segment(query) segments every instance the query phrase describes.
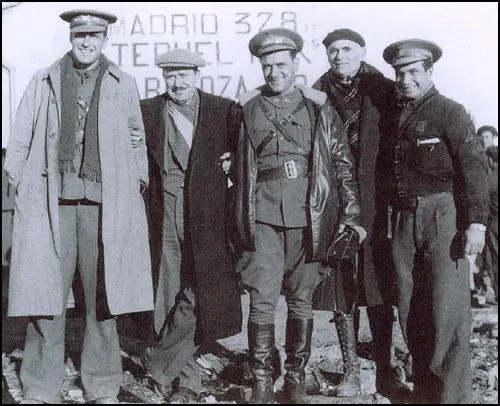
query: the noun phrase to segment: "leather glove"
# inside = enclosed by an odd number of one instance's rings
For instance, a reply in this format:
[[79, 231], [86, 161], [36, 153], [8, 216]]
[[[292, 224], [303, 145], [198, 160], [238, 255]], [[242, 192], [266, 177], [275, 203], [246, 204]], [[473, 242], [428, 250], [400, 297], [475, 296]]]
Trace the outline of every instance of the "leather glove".
[[478, 254], [482, 252], [485, 245], [485, 235], [486, 227], [481, 224], [471, 223], [466, 232], [465, 250], [465, 254], [470, 255], [474, 255]]
[[356, 254], [360, 248], [360, 237], [357, 231], [349, 226], [339, 228], [327, 252], [327, 258], [328, 264], [333, 268], [337, 262], [348, 261], [354, 263]]

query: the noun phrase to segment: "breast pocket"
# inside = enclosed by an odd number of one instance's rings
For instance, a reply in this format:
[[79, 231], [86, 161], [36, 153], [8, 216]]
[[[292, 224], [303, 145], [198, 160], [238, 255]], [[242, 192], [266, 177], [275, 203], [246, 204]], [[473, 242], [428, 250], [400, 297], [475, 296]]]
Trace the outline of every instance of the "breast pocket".
[[312, 135], [312, 130], [311, 126], [305, 125], [300, 124], [295, 122], [292, 122], [290, 127], [292, 128], [292, 133], [294, 137], [295, 142], [299, 152], [303, 152], [307, 153], [311, 149]]
[[436, 136], [429, 135], [429, 136], [419, 138], [417, 141], [417, 145], [419, 165], [422, 171], [439, 179], [448, 180], [453, 169], [452, 161], [445, 140]]

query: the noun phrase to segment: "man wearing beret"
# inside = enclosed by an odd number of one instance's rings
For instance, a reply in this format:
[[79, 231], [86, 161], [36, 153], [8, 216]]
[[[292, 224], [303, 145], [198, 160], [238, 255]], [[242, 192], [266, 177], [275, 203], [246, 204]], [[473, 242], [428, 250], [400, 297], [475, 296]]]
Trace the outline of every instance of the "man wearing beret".
[[241, 265], [241, 281], [250, 293], [250, 312], [248, 322], [249, 364], [253, 376], [252, 403], [268, 403], [274, 400], [273, 381], [278, 373], [274, 365], [273, 352], [275, 341], [275, 313], [280, 293], [285, 293], [288, 309], [286, 324], [284, 398], [286, 402], [303, 403], [305, 393], [305, 369], [311, 353], [311, 337], [313, 328], [312, 295], [320, 279], [321, 262], [326, 260], [328, 248], [337, 230], [351, 227], [362, 239], [366, 234], [361, 226], [359, 193], [353, 158], [341, 119], [323, 92], [295, 85], [295, 75], [299, 66], [297, 55], [303, 48], [303, 38], [297, 33], [281, 27], [260, 32], [250, 40], [249, 49], [261, 62], [265, 85], [242, 96], [239, 105], [242, 121], [235, 164], [236, 176], [236, 223], [241, 246], [245, 251], [242, 256], [248, 263]]
[[[401, 326], [413, 360], [414, 400], [418, 403], [471, 403], [470, 333], [471, 321], [469, 274], [464, 256], [480, 253], [484, 246], [488, 207], [487, 167], [483, 145], [475, 135], [474, 126], [463, 106], [439, 94], [432, 81], [433, 67], [443, 53], [435, 43], [418, 39], [408, 39], [391, 44], [383, 52], [384, 60], [394, 67], [397, 87], [398, 109], [397, 131], [392, 134], [392, 155], [394, 171], [392, 202], [392, 251], [397, 275], [398, 305]], [[414, 267], [415, 258], [424, 252], [429, 260], [429, 267]]]
[[60, 403], [60, 390], [65, 374], [65, 316], [73, 278], [78, 263], [85, 301], [86, 322], [81, 360], [81, 377], [85, 398], [91, 403], [116, 403], [122, 379], [121, 355], [115, 317], [120, 314], [153, 310], [153, 295], [146, 214], [141, 193], [148, 182], [147, 154], [144, 139], [134, 148], [130, 136], [144, 133], [136, 85], [133, 78], [121, 70], [102, 54], [107, 38], [107, 26], [117, 20], [115, 15], [91, 10], [75, 10], [62, 13], [60, 17], [70, 23], [71, 51], [49, 67], [36, 73], [27, 87], [17, 111], [14, 129], [8, 143], [5, 167], [17, 195], [14, 222], [9, 290], [9, 316], [30, 316], [20, 375], [24, 393], [23, 403]]
[[153, 272], [158, 279], [156, 293], [154, 324], [159, 337], [155, 345], [146, 349], [142, 358], [144, 365], [156, 382], [156, 388], [169, 397], [172, 381], [178, 378], [168, 402], [174, 403], [193, 403], [201, 391], [201, 378], [197, 352], [203, 354], [203, 345], [240, 332], [242, 320], [240, 292], [226, 238], [227, 234], [226, 221], [229, 181], [225, 173], [228, 155], [233, 138], [230, 111], [234, 101], [202, 92], [196, 86], [200, 76], [199, 69], [207, 63], [196, 54], [184, 49], [175, 49], [158, 56], [157, 65], [162, 71], [166, 86], [166, 94], [140, 101], [145, 125], [150, 173], [150, 186], [145, 194], [149, 224]]
[[352, 279], [359, 281], [359, 297], [364, 290], [364, 303], [368, 306], [367, 310], [372, 334], [374, 357], [377, 367], [376, 386], [379, 393], [390, 398], [408, 396], [409, 388], [395, 380], [391, 361], [395, 295], [395, 281], [387, 236], [387, 179], [391, 162], [387, 162], [389, 144], [388, 137], [391, 131], [391, 112], [395, 107], [395, 95], [394, 82], [385, 78], [377, 69], [363, 61], [366, 51], [364, 38], [357, 32], [345, 28], [332, 31], [323, 40], [330, 67], [312, 86], [328, 94], [330, 100], [341, 116], [355, 160], [360, 188], [363, 226], [368, 232], [359, 255], [359, 269], [334, 270], [336, 277], [336, 310], [335, 321], [344, 360], [345, 373], [342, 382], [335, 388], [335, 396], [353, 396], [360, 393], [360, 369], [356, 353], [356, 321], [357, 285], [352, 287]]

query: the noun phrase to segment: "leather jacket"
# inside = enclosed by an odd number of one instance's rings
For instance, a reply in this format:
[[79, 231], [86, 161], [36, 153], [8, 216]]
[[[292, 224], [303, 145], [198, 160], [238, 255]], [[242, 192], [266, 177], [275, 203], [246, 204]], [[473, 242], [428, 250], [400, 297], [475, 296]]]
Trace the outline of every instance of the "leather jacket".
[[[309, 160], [309, 180], [310, 184], [307, 203], [307, 212], [310, 244], [308, 248], [310, 260], [321, 261], [326, 260], [326, 253], [330, 243], [340, 223], [347, 225], [361, 225], [361, 215], [360, 198], [354, 161], [343, 124], [338, 114], [327, 98], [326, 93], [310, 88], [298, 86], [304, 97], [314, 131], [312, 148]], [[256, 203], [255, 194], [258, 169], [255, 151], [249, 137], [247, 123], [251, 123], [254, 107], [260, 93], [258, 89], [242, 95], [238, 107], [241, 120], [234, 170], [235, 188], [235, 218], [240, 248], [246, 251], [255, 251], [254, 243]]]

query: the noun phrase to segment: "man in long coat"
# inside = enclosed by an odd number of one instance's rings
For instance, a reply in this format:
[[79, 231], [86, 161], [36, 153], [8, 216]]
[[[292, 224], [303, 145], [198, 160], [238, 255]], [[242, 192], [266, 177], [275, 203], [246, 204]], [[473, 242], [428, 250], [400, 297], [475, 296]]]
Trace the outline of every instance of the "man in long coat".
[[[387, 188], [391, 165], [388, 152], [390, 145], [388, 138], [393, 124], [392, 113], [396, 108], [394, 82], [386, 78], [375, 68], [364, 61], [366, 46], [364, 38], [358, 33], [349, 29], [336, 29], [328, 34], [323, 41], [330, 67], [312, 86], [328, 94], [330, 100], [342, 118], [355, 159], [360, 189], [363, 226], [368, 234], [359, 254], [359, 268], [351, 271], [358, 272], [359, 290], [348, 291], [348, 284], [341, 277], [347, 273], [337, 270], [336, 309], [355, 317], [356, 305], [366, 305], [373, 340], [374, 356], [377, 365], [376, 384], [378, 392], [387, 397], [401, 397], [408, 394], [409, 389], [395, 380], [391, 363], [391, 350], [394, 316], [393, 307], [395, 303], [395, 274], [393, 269], [387, 230], [388, 192]], [[359, 367], [345, 366], [351, 373], [345, 376], [344, 381], [336, 389], [336, 396], [353, 396], [360, 390]], [[357, 341], [354, 324], [348, 331], [339, 335], [340, 340]], [[344, 348], [350, 347], [346, 342]]]
[[145, 367], [153, 377], [159, 390], [169, 397], [170, 385], [176, 377], [180, 379], [169, 402], [193, 402], [201, 390], [201, 378], [195, 355], [200, 345], [239, 333], [242, 319], [240, 293], [228, 244], [226, 223], [227, 215], [226, 203], [229, 183], [224, 171], [221, 158], [230, 147], [231, 121], [230, 116], [231, 100], [208, 94], [196, 88], [200, 67], [205, 66], [205, 60], [188, 50], [176, 49], [158, 56], [157, 64], [163, 71], [167, 92], [163, 95], [140, 101], [146, 130], [151, 182], [146, 195], [150, 232], [153, 272], [158, 278], [154, 319], [155, 329], [159, 336], [158, 342], [144, 352], [142, 359]]
[[121, 358], [115, 316], [124, 313], [145, 311], [153, 309], [153, 295], [146, 215], [140, 191], [149, 183], [145, 142], [133, 148], [130, 132], [144, 133], [135, 81], [102, 55], [108, 24], [117, 20], [114, 15], [88, 10], [78, 10], [61, 13], [61, 18], [70, 24], [72, 50], [51, 66], [36, 73], [28, 85], [17, 111], [14, 129], [8, 144], [5, 166], [10, 182], [17, 192], [15, 205], [9, 290], [8, 316], [32, 316], [28, 325], [21, 372], [25, 403], [60, 403], [59, 393], [65, 373], [64, 358], [65, 313], [77, 260], [85, 297], [86, 321], [81, 365], [81, 375], [86, 398], [97, 403], [116, 402], [122, 379]]

